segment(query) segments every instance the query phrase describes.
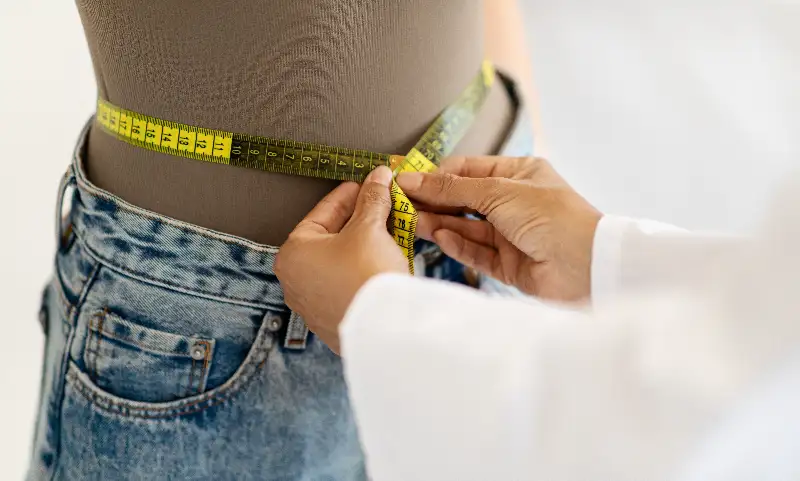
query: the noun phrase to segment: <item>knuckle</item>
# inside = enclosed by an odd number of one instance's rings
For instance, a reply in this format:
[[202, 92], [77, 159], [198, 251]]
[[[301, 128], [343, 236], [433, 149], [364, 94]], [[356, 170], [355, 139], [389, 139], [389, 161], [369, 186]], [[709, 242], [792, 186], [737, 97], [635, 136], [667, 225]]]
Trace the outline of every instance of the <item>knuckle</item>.
[[423, 180], [422, 191], [427, 192], [433, 197], [445, 197], [455, 189], [458, 177], [451, 173], [437, 173], [432, 175], [424, 175]]
[[544, 158], [540, 157], [534, 157], [529, 160], [533, 169], [534, 173], [540, 173], [548, 175], [552, 174], [554, 172], [552, 167], [549, 161]]
[[532, 176], [542, 169], [546, 162], [543, 158], [531, 156], [519, 157], [515, 159], [515, 171], [526, 174], [526, 178]]
[[484, 214], [493, 209], [502, 201], [504, 194], [510, 187], [510, 183], [507, 179], [501, 178], [485, 178], [477, 180], [476, 184], [477, 190], [482, 193], [481, 200], [475, 208]]
[[455, 175], [451, 173], [445, 173], [438, 176], [437, 175], [438, 183], [437, 187], [439, 195], [440, 194], [446, 195], [454, 191], [458, 183], [459, 178]]
[[467, 162], [467, 157], [463, 156], [452, 156], [442, 159], [439, 168], [439, 172], [447, 172], [452, 170], [456, 170]]
[[467, 265], [475, 265], [478, 257], [477, 246], [472, 243], [467, 243], [462, 240], [462, 241], [458, 247], [458, 250], [463, 258], [464, 258]]
[[390, 201], [388, 192], [386, 187], [380, 184], [372, 182], [365, 188], [364, 197], [365, 202], [371, 204], [384, 205], [389, 204]]
[[545, 158], [539, 157], [531, 156], [523, 158], [526, 163], [532, 167], [538, 168], [542, 168], [549, 167], [549, 162]]
[[332, 212], [332, 216], [337, 219], [347, 219], [351, 214], [346, 207], [342, 204], [338, 202], [334, 202], [329, 200], [325, 200], [326, 204], [326, 208]]
[[558, 175], [553, 168], [549, 161], [541, 157], [524, 157], [519, 159], [518, 170], [522, 175], [522, 178], [528, 179], [537, 182], [541, 182], [548, 183], [553, 182], [559, 179]]

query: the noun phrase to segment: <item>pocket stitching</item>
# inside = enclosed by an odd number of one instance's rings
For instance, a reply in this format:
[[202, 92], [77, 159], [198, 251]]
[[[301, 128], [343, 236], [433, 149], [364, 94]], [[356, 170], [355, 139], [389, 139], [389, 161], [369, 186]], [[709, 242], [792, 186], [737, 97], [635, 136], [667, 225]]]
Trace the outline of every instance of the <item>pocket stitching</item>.
[[64, 322], [68, 323], [71, 316], [73, 307], [71, 303], [69, 302], [65, 293], [61, 277], [57, 272], [54, 277], [54, 284], [60, 300], [60, 306], [62, 310], [63, 318]]
[[[102, 319], [99, 325], [90, 323], [89, 327], [90, 333], [98, 337], [105, 337], [137, 348], [148, 353], [165, 356], [184, 357], [192, 357], [187, 354], [162, 350], [139, 343], [129, 338], [124, 338], [117, 336], [111, 332], [103, 330], [104, 325], [103, 323], [108, 316], [116, 317], [115, 322], [123, 321], [125, 320], [111, 313], [105, 308], [102, 314]], [[213, 349], [213, 340], [205, 339], [197, 337], [192, 337], [163, 332], [156, 329], [136, 325], [141, 329], [156, 333], [166, 334], [188, 340], [194, 340], [195, 342], [204, 344], [207, 349]], [[136, 324], [129, 321], [125, 321], [129, 324]]]
[[202, 392], [205, 388], [207, 383], [207, 374], [209, 366], [210, 358], [212, 356], [214, 348], [209, 342], [205, 340], [197, 341], [202, 344], [206, 347], [205, 351], [205, 355], [203, 360], [203, 364], [201, 372], [198, 378], [198, 392]]
[[103, 326], [108, 310], [106, 307], [102, 312], [102, 314], [95, 319], [95, 325], [98, 326], [98, 330], [96, 334], [96, 343], [93, 360], [95, 380], [98, 376], [97, 369], [97, 359], [99, 356], [102, 339]]
[[189, 375], [189, 381], [187, 393], [187, 396], [191, 396], [193, 391], [194, 377], [194, 373], [196, 364], [196, 360], [192, 357], [191, 362], [192, 362]]
[[187, 392], [187, 396], [189, 396], [202, 393], [205, 388], [207, 379], [206, 376], [208, 369], [209, 360], [213, 351], [213, 345], [206, 340], [198, 340], [197, 343], [202, 344], [206, 347], [202, 367], [197, 377], [198, 386], [195, 390], [194, 385], [194, 372], [196, 368], [197, 361], [193, 357], [191, 358], [192, 362], [189, 375], [189, 383]]
[[55, 283], [57, 287], [56, 291], [58, 292], [60, 304], [64, 318], [69, 318], [72, 309], [71, 305], [67, 299], [59, 280], [57, 279]]
[[161, 351], [143, 345], [129, 339], [120, 338], [109, 332], [103, 330], [103, 324], [101, 323], [97, 326], [90, 326], [90, 331], [92, 331], [96, 337], [100, 338], [104, 337], [118, 342], [127, 345], [137, 348], [145, 352], [164, 356], [189, 357], [178, 353]]
[[95, 321], [95, 316], [93, 315], [89, 321], [88, 338], [86, 343], [84, 347], [84, 351], [83, 355], [87, 370], [87, 374], [95, 379], [96, 379], [96, 375], [92, 372], [92, 363], [94, 359], [94, 353], [91, 347], [95, 331], [95, 330], [91, 328]]
[[[211, 292], [198, 288], [188, 290], [182, 286], [171, 282], [167, 280], [153, 277], [143, 272], [139, 272], [114, 264], [96, 251], [83, 239], [84, 235], [81, 235], [81, 243], [85, 250], [101, 264], [112, 270], [135, 279], [141, 279], [145, 282], [175, 290], [181, 292], [206, 296], [212, 299], [219, 300], [223, 302], [243, 303], [247, 305], [259, 308], [274, 308], [275, 304], [269, 305], [260, 304], [251, 299], [246, 299], [234, 296], [219, 297], [218, 293]], [[273, 277], [273, 274], [264, 274]]]
[[[123, 401], [117, 401], [104, 394], [88, 392], [93, 388], [86, 384], [74, 371], [75, 367], [71, 364], [68, 379], [71, 383], [90, 403], [107, 412], [124, 416], [148, 419], [161, 419], [197, 413], [220, 404], [230, 399], [244, 387], [251, 380], [257, 369], [244, 373], [232, 384], [225, 389], [208, 396], [198, 399], [179, 407], [153, 407], [147, 408], [130, 406]], [[201, 405], [207, 401], [208, 405]], [[259, 363], [259, 367], [264, 365]]]
[[[107, 308], [91, 316], [89, 323], [89, 336], [84, 349], [84, 357], [87, 369], [87, 373], [92, 379], [97, 380], [97, 359], [100, 347], [102, 327], [107, 313]], [[93, 340], [96, 342], [94, 347], [91, 345]], [[97, 326], [99, 323], [99, 329]]]
[[[98, 364], [98, 360], [101, 356], [103, 341], [114, 341], [152, 355], [188, 358], [192, 361], [189, 374], [189, 383], [183, 398], [202, 394], [205, 389], [207, 376], [214, 350], [215, 341], [196, 337], [191, 337], [161, 331], [133, 323], [114, 314], [106, 305], [92, 314], [87, 324], [88, 338], [84, 347], [84, 363], [86, 368], [85, 373], [98, 389], [116, 397], [117, 395], [98, 385], [100, 378]], [[116, 325], [126, 326], [130, 329], [137, 329], [161, 336], [166, 336], [173, 341], [187, 341], [205, 346], [205, 351], [202, 365], [197, 373], [197, 361], [188, 353], [173, 351], [160, 350], [133, 340], [133, 336], [128, 337], [116, 335], [114, 331]], [[104, 330], [107, 325], [109, 330]]]
[[262, 331], [257, 339], [250, 356], [229, 381], [216, 388], [199, 395], [198, 399], [191, 400], [173, 401], [177, 406], [136, 406], [131, 402], [120, 399], [96, 386], [87, 383], [81, 375], [79, 368], [72, 361], [68, 367], [67, 380], [79, 393], [93, 405], [102, 410], [110, 413], [124, 416], [151, 419], [160, 419], [196, 413], [225, 402], [231, 398], [252, 381], [256, 374], [265, 364], [273, 343], [268, 343], [270, 336], [262, 325]]

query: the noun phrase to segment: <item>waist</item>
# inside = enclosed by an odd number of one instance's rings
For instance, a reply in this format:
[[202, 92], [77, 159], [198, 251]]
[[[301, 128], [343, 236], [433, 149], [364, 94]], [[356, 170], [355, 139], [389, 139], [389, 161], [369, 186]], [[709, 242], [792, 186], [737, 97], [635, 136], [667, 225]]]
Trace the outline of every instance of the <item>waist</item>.
[[[282, 243], [294, 227], [320, 199], [336, 186], [336, 182], [310, 178], [296, 177], [205, 163], [174, 157], [128, 145], [102, 132], [93, 130], [89, 137], [87, 163], [88, 178], [100, 186], [133, 204], [180, 220], [262, 243], [277, 245]], [[496, 82], [484, 106], [464, 140], [457, 147], [456, 154], [489, 154], [497, 152], [507, 139], [520, 114], [513, 95], [502, 82]], [[416, 132], [407, 140], [387, 149], [370, 149], [390, 153], [406, 153], [423, 132]], [[365, 145], [342, 142], [334, 135], [321, 141], [330, 145], [361, 148]], [[420, 125], [426, 127], [437, 113], [454, 98], [449, 98], [435, 104], [432, 117]], [[372, 134], [373, 139], [381, 138], [383, 130], [377, 128]], [[389, 118], [403, 113], [387, 111], [382, 116]], [[310, 141], [305, 137], [288, 136], [295, 140]], [[462, 82], [465, 86], [470, 77], [465, 77]], [[374, 141], [365, 144], [376, 145]]]
[[136, 206], [93, 184], [87, 176], [84, 165], [90, 122], [81, 134], [75, 152], [71, 169], [75, 179], [76, 191], [72, 199], [69, 217], [74, 234], [73, 242], [80, 242], [86, 252], [107, 267], [143, 281], [204, 297], [244, 305], [282, 309], [283, 295], [273, 269], [277, 247], [260, 244], [238, 237], [188, 223]]
[[[279, 247], [251, 241], [239, 236], [176, 219], [132, 203], [95, 185], [86, 172], [86, 153], [89, 147], [90, 127], [95, 123], [90, 121], [80, 135], [72, 161], [71, 172], [77, 187], [69, 217], [75, 233], [75, 242], [80, 242], [87, 253], [110, 268], [146, 282], [213, 299], [249, 306], [283, 309], [283, 295], [272, 267]], [[524, 156], [533, 154], [532, 130], [523, 106], [519, 101], [512, 81], [501, 76], [503, 82], [497, 82], [507, 93], [515, 108], [515, 114], [499, 148], [501, 154], [509, 156]], [[273, 205], [253, 203], [262, 215], [275, 210]], [[244, 173], [263, 172], [225, 166], [210, 166]], [[275, 175], [286, 181], [305, 178]], [[205, 166], [210, 164], [187, 160], [194, 165]], [[122, 146], [133, 147], [109, 137]], [[168, 158], [169, 163], [183, 159]]]

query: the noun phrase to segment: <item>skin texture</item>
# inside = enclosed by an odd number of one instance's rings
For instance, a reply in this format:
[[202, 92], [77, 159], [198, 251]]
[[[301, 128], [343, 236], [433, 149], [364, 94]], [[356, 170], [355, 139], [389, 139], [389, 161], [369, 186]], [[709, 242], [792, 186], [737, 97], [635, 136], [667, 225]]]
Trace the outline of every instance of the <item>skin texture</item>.
[[[513, 1], [447, 0], [239, 0], [234, 5], [214, 0], [171, 0], [156, 2], [76, 0], [96, 73], [99, 95], [116, 105], [169, 120], [218, 129], [401, 154], [406, 153], [443, 107], [453, 100], [474, 76], [485, 54], [498, 55], [500, 68], [509, 67], [514, 76], [528, 63], [520, 47], [501, 55], [511, 42], [521, 43], [521, 28], [515, 23], [504, 29], [493, 25], [492, 51], [487, 51], [484, 33], [489, 12], [499, 23], [513, 17]], [[205, 163], [152, 152], [126, 144], [93, 128], [88, 143], [87, 170], [92, 182], [134, 204], [171, 217], [266, 244], [279, 245], [306, 213], [338, 183]], [[514, 116], [514, 107], [498, 81], [470, 132], [456, 152], [475, 154], [495, 152], [505, 138]]]
[[[390, 272], [407, 273], [407, 261], [386, 230], [386, 221], [391, 208], [389, 192], [392, 176], [389, 168], [381, 167], [369, 174], [362, 187], [352, 182], [344, 183], [323, 199], [292, 232], [276, 260], [275, 271], [284, 287], [284, 296], [289, 307], [303, 316], [309, 326], [334, 352], [339, 353], [338, 326], [355, 293], [368, 279], [377, 274]], [[315, 276], [314, 272], [324, 265], [323, 276]], [[325, 302], [318, 302], [317, 295], [324, 292]]]
[[[397, 182], [411, 198], [433, 207], [419, 216], [418, 236], [435, 241], [447, 255], [488, 275], [518, 288], [523, 292], [551, 300], [580, 301], [589, 297], [591, 281], [590, 269], [594, 234], [602, 214], [569, 186], [546, 160], [538, 158], [455, 157], [443, 162], [440, 171], [433, 175], [419, 174], [399, 175]], [[475, 220], [451, 214], [460, 214], [466, 210], [484, 215], [486, 220]], [[435, 213], [435, 209], [449, 209], [449, 214]]]
[[[446, 158], [439, 172], [431, 174], [400, 174], [396, 180], [408, 195], [425, 203], [427, 211], [421, 213], [416, 234], [436, 241], [447, 255], [529, 293], [548, 299], [578, 301], [590, 296], [590, 267], [595, 230], [602, 215], [566, 183], [544, 159], [531, 158], [476, 157]], [[317, 206], [289, 237], [276, 259], [276, 273], [284, 289], [285, 300], [334, 351], [339, 352], [338, 327], [355, 295], [370, 278], [381, 273], [406, 273], [405, 259], [386, 230], [385, 223], [390, 209], [388, 169], [377, 171], [361, 189], [350, 183], [342, 185]], [[465, 210], [482, 213], [487, 220], [472, 220], [459, 216]]]

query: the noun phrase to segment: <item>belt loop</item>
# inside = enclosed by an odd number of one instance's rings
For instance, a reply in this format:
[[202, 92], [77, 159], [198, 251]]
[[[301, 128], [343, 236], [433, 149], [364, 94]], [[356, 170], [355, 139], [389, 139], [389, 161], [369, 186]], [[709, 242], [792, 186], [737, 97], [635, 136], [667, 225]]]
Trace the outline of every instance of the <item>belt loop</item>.
[[303, 319], [296, 312], [292, 311], [290, 316], [285, 338], [284, 343], [284, 349], [301, 351], [306, 349], [309, 331]]
[[60, 249], [63, 243], [63, 237], [64, 233], [63, 226], [65, 218], [63, 214], [65, 197], [67, 189], [76, 183], [73, 164], [70, 165], [60, 182], [57, 198], [56, 211], [56, 234], [57, 248]]

